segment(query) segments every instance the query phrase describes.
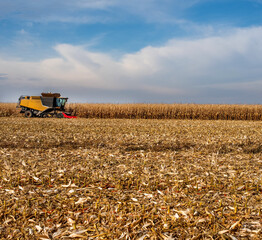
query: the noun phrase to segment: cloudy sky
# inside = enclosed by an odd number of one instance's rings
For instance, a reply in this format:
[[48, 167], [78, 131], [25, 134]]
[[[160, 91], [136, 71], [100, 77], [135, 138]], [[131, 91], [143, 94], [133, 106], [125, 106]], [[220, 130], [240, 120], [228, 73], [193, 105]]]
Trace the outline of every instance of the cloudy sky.
[[101, 102], [124, 103], [128, 102], [165, 103], [221, 103], [262, 104], [262, 0], [105, 0], [0, 0], [0, 102], [15, 102], [20, 95], [38, 95], [44, 91], [60, 92], [72, 102]]

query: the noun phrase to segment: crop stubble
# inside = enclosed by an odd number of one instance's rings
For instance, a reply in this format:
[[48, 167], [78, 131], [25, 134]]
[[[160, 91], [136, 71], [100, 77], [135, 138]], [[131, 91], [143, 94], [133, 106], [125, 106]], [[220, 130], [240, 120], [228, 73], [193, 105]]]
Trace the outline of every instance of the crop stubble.
[[0, 118], [0, 201], [0, 239], [70, 239], [74, 238], [87, 239], [232, 239], [236, 238], [251, 239], [261, 239], [262, 180], [262, 146], [261, 122], [234, 121], [160, 120], [83, 119], [70, 120], [66, 119], [42, 119]]

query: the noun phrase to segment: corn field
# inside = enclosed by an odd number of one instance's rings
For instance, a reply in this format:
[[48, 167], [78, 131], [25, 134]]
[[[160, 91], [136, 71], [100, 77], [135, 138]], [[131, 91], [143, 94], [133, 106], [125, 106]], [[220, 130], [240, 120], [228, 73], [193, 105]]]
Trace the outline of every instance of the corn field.
[[[219, 120], [262, 120], [262, 105], [218, 105], [184, 104], [102, 104], [72, 103], [67, 105], [67, 111], [72, 112], [72, 114], [82, 118], [105, 118], [134, 119], [186, 119]], [[0, 106], [0, 117], [11, 116], [20, 116], [19, 110], [15, 108], [15, 104], [2, 103]]]
[[18, 116], [19, 116], [19, 110], [16, 109], [16, 104], [14, 103], [0, 103], [0, 117]]
[[160, 120], [136, 119], [90, 119], [80, 118], [76, 119], [34, 118], [28, 119], [13, 117], [1, 117], [0, 125], [0, 239], [125, 239], [154, 240], [189, 239], [262, 239], [262, 133], [262, 123], [258, 121]]

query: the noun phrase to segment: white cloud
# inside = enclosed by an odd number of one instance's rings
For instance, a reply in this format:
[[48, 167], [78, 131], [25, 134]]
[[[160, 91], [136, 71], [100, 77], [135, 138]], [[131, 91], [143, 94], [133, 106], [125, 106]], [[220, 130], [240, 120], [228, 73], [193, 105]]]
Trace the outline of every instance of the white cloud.
[[[8, 75], [8, 79], [1, 79], [0, 84], [1, 88], [12, 88], [12, 86], [24, 86], [28, 85], [40, 88], [52, 87], [58, 89], [58, 87], [72, 89], [99, 89], [105, 91], [139, 91], [155, 96], [155, 101], [158, 101], [157, 97], [162, 96], [169, 97], [176, 96], [193, 101], [201, 94], [208, 96], [210, 89], [214, 91], [229, 90], [228, 94], [236, 94], [246, 92], [246, 97], [257, 93], [262, 85], [262, 27], [241, 29], [232, 30], [230, 34], [191, 40], [171, 40], [164, 45], [159, 47], [148, 46], [133, 54], [125, 54], [117, 60], [108, 54], [99, 52], [92, 52], [80, 46], [75, 46], [67, 44], [60, 44], [55, 47], [58, 55], [56, 58], [45, 59], [39, 62], [29, 62], [0, 59], [0, 73]], [[236, 98], [244, 100], [245, 96], [231, 96]], [[145, 93], [144, 101], [148, 101]]]

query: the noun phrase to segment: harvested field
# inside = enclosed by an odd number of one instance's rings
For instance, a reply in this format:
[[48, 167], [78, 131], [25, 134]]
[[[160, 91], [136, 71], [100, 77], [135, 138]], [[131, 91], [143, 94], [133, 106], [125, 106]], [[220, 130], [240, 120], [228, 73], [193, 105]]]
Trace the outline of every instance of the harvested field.
[[[193, 104], [104, 104], [72, 103], [67, 105], [67, 111], [72, 112], [72, 114], [82, 118], [99, 118], [122, 119], [185, 119], [208, 120], [262, 120], [262, 105], [223, 105]], [[12, 103], [0, 103], [0, 117], [6, 117], [11, 116], [15, 117], [20, 116], [19, 109], [15, 108], [16, 104]]]
[[0, 122], [0, 239], [159, 239], [262, 239], [261, 227], [262, 199], [262, 123], [247, 121], [152, 120], [138, 119], [30, 119], [1, 117]]

